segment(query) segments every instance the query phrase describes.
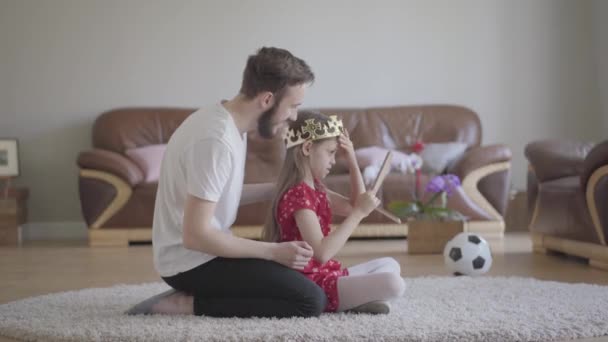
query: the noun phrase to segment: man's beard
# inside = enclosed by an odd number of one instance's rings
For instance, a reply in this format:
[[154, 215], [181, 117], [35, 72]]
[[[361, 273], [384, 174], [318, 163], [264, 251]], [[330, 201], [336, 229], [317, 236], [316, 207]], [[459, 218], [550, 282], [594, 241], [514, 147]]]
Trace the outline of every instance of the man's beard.
[[268, 139], [274, 138], [274, 134], [273, 129], [274, 125], [272, 121], [277, 110], [278, 106], [274, 104], [274, 106], [262, 114], [258, 121], [258, 132], [261, 137]]

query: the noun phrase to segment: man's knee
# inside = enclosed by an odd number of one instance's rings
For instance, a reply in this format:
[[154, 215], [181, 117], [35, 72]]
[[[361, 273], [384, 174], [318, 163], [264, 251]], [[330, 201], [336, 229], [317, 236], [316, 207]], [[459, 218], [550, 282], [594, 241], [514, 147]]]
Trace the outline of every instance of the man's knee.
[[[301, 273], [295, 270], [286, 268], [281, 266], [279, 277], [275, 278], [280, 284], [278, 291], [284, 295], [293, 305], [294, 311], [294, 316], [307, 317], [315, 317], [324, 312], [327, 304], [327, 298], [325, 293], [316, 283], [309, 279]], [[275, 283], [275, 287], [279, 284]]]
[[327, 298], [325, 292], [318, 286], [311, 281], [311, 285], [306, 289], [306, 293], [301, 303], [300, 310], [301, 316], [306, 317], [314, 317], [318, 316], [325, 311], [327, 303]]

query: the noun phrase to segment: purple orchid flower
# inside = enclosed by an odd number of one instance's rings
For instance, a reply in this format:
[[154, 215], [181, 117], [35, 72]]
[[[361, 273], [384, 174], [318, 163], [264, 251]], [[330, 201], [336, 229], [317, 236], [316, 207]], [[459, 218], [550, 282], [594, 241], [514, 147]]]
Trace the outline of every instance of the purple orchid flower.
[[431, 179], [427, 185], [426, 190], [427, 192], [434, 193], [446, 192], [449, 197], [455, 189], [461, 186], [461, 182], [457, 176], [452, 174], [442, 175], [436, 176]]
[[445, 183], [445, 181], [442, 176], [438, 176], [434, 177], [428, 182], [425, 191], [431, 193], [439, 193], [444, 191]]
[[455, 189], [461, 186], [461, 183], [459, 177], [455, 175], [451, 174], [447, 174], [443, 176], [445, 181], [446, 181], [446, 191], [448, 195], [448, 196], [452, 194]]

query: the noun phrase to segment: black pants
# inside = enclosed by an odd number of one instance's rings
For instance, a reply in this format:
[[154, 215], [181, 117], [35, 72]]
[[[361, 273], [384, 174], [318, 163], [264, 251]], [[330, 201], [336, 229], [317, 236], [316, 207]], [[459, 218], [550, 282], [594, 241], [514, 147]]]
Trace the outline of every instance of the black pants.
[[322, 289], [299, 272], [274, 262], [258, 259], [234, 259], [218, 257], [208, 262], [188, 271], [169, 277], [163, 277], [164, 281], [176, 290], [190, 294], [194, 296], [194, 314], [218, 317], [289, 317], [298, 316], [307, 317], [320, 315], [325, 310], [327, 299]]

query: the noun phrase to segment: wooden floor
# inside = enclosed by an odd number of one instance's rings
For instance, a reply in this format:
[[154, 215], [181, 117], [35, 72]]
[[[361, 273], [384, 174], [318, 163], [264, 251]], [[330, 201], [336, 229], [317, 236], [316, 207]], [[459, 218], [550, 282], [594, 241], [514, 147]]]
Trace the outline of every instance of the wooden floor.
[[[28, 243], [21, 247], [0, 247], [0, 304], [32, 296], [55, 292], [93, 287], [105, 287], [123, 283], [140, 283], [160, 280], [153, 267], [151, 246], [133, 246], [126, 248], [90, 248], [82, 244], [38, 243]], [[589, 267], [584, 260], [558, 255], [541, 255], [531, 253], [531, 243], [527, 233], [508, 233], [504, 239], [490, 242], [495, 260], [489, 275], [534, 277], [538, 279], [568, 282], [582, 282], [608, 285], [608, 272]], [[428, 255], [412, 256], [407, 254], [406, 240], [398, 240], [364, 240], [350, 241], [337, 258], [347, 266], [382, 256], [391, 256], [400, 262], [403, 276], [408, 277], [431, 275], [448, 275], [443, 265], [442, 255]], [[579, 341], [608, 341], [607, 337]], [[0, 337], [0, 341], [13, 341], [13, 340]]]

